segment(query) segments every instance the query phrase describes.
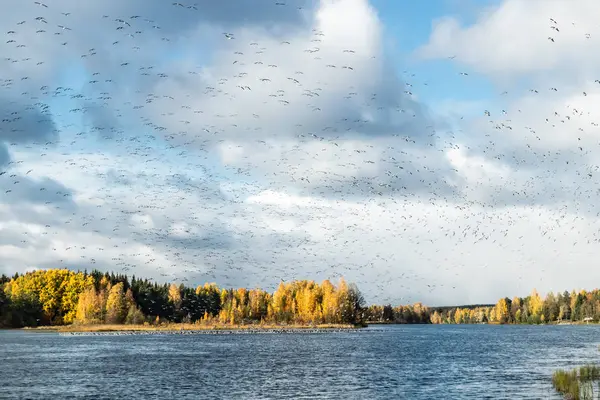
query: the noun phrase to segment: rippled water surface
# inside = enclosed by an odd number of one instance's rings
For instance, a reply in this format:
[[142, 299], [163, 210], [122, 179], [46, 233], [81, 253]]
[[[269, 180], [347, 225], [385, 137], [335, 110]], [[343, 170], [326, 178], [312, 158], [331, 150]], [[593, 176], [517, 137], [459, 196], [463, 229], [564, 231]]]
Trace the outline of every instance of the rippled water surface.
[[599, 361], [600, 326], [486, 326], [391, 326], [370, 328], [361, 333], [283, 334], [85, 336], [60, 336], [55, 333], [0, 331], [0, 398], [37, 399], [88, 398], [233, 399], [548, 399], [560, 399], [551, 389], [550, 376], [553, 369]]

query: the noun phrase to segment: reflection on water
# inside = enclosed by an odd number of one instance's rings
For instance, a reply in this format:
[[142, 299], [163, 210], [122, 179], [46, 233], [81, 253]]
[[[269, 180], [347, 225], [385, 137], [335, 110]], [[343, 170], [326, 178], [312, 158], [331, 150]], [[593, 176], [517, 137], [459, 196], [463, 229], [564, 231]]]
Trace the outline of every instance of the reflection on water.
[[95, 398], [260, 399], [485, 399], [561, 399], [551, 390], [550, 377], [553, 370], [599, 361], [600, 326], [385, 326], [372, 333], [205, 335], [62, 336], [57, 334], [16, 331], [0, 331], [0, 398]]

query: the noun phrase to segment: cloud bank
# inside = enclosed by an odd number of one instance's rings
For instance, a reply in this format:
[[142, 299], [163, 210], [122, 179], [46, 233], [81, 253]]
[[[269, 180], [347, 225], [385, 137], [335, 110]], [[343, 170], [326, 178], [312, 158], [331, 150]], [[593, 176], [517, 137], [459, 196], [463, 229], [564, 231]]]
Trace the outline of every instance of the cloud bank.
[[597, 238], [597, 158], [599, 142], [593, 101], [599, 96], [594, 48], [598, 43], [589, 18], [596, 6], [591, 1], [565, 10], [558, 0], [542, 10], [536, 2], [508, 1], [485, 11], [471, 27], [447, 17], [437, 22], [417, 53], [425, 62], [452, 57], [451, 62], [494, 83], [499, 93], [481, 104], [480, 117], [452, 120], [420, 99], [417, 83], [403, 80], [385, 47], [384, 24], [368, 0], [326, 0], [289, 4], [237, 2], [182, 4], [113, 1], [40, 5], [15, 3], [0, 18], [3, 27], [0, 103], [0, 272], [22, 271], [32, 267], [96, 268], [195, 284], [213, 280], [222, 285], [275, 287], [281, 279], [334, 279], [341, 275], [357, 283], [372, 302], [447, 304], [491, 302], [504, 295], [526, 295], [533, 286], [542, 291], [585, 286], [598, 275], [592, 264]]

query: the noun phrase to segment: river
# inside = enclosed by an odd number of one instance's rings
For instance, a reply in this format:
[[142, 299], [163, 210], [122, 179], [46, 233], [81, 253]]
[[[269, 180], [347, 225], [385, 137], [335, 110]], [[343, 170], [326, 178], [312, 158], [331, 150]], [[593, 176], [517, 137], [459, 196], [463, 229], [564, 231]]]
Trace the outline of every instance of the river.
[[119, 398], [152, 399], [504, 399], [561, 399], [552, 390], [550, 380], [553, 369], [600, 361], [600, 326], [496, 326], [486, 325], [438, 326], [397, 325], [371, 327], [361, 332], [324, 333], [196, 335], [66, 336], [51, 332], [0, 331], [0, 399], [63, 399], [78, 398], [101, 399]]

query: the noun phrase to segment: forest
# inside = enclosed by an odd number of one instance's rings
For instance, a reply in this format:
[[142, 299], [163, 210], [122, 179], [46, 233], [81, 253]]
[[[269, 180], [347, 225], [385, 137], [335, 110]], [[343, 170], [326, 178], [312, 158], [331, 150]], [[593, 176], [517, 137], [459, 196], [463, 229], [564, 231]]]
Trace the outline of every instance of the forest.
[[409, 305], [366, 305], [363, 296], [355, 284], [349, 284], [342, 278], [336, 286], [328, 280], [318, 283], [306, 280], [280, 283], [277, 289], [272, 293], [259, 289], [224, 289], [211, 282], [194, 288], [172, 283], [159, 284], [150, 280], [97, 271], [77, 272], [62, 268], [36, 271], [10, 277], [0, 275], [0, 328], [11, 328], [81, 324], [112, 324], [213, 323], [232, 325], [256, 324], [307, 325], [330, 324], [364, 325], [370, 323], [411, 324], [533, 324], [567, 322], [600, 322], [600, 290], [557, 293], [548, 293], [544, 298], [534, 289], [528, 297], [501, 298], [495, 305], [481, 305], [450, 307], [428, 307], [420, 303]]
[[367, 308], [364, 314], [366, 322], [409, 324], [416, 323], [447, 324], [478, 324], [482, 323], [503, 324], [534, 324], [572, 322], [600, 322], [600, 290], [585, 291], [585, 290], [560, 293], [549, 292], [545, 297], [540, 296], [534, 288], [528, 297], [501, 298], [495, 305], [484, 305], [449, 307], [435, 307], [429, 308], [419, 303], [413, 305], [392, 307], [391, 305], [380, 306], [374, 305]]
[[315, 325], [320, 324], [361, 324], [364, 299], [355, 284], [347, 284], [343, 278], [335, 285], [326, 279], [320, 284], [310, 281], [281, 282], [273, 294], [260, 289], [224, 289], [211, 282], [194, 288], [173, 284], [160, 284], [147, 279], [98, 272], [77, 272], [66, 269], [50, 269], [31, 272], [11, 277], [0, 276], [0, 327], [12, 328], [77, 324], [159, 324], [165, 322], [184, 323], [218, 323], [232, 325], [253, 324], [257, 323]]

